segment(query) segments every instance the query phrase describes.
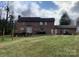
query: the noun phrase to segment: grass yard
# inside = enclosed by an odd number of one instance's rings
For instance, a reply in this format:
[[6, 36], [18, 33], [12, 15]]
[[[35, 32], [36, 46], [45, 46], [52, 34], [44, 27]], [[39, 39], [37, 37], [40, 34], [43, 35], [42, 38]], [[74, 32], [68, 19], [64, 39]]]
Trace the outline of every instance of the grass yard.
[[[0, 44], [0, 56], [4, 56], [4, 57], [6, 56], [9, 57], [7, 56], [14, 57], [12, 56], [19, 57], [17, 56], [21, 57], [25, 57], [23, 56], [29, 57], [33, 56], [34, 57], [46, 57], [61, 56], [79, 56], [79, 35], [70, 35], [72, 36], [65, 35], [67, 36], [61, 35], [51, 35], [53, 36], [49, 35], [45, 35], [47, 36], [39, 36], [25, 37], [15, 37], [14, 40], [11, 40], [11, 37], [5, 37], [5, 41], [1, 41]], [[0, 38], [1, 40], [1, 36]]]

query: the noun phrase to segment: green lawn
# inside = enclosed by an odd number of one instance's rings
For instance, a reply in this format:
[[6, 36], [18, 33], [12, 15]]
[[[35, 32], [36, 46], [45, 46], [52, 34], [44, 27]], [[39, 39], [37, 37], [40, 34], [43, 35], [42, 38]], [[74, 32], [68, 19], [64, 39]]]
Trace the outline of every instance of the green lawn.
[[[15, 37], [14, 40], [11, 40], [11, 37], [5, 37], [5, 41], [1, 41], [0, 44], [0, 56], [16, 56], [14, 57], [18, 56], [21, 57], [25, 56], [29, 56], [29, 57], [33, 56], [36, 57], [34, 56], [41, 57], [46, 57], [50, 56], [48, 57], [52, 56], [50, 57], [57, 56], [79, 56], [79, 35], [70, 35], [72, 36], [65, 35], [67, 36], [61, 35], [51, 35], [53, 36], [49, 35], [45, 35], [47, 36], [39, 36], [25, 37]], [[0, 38], [1, 40], [1, 36]]]

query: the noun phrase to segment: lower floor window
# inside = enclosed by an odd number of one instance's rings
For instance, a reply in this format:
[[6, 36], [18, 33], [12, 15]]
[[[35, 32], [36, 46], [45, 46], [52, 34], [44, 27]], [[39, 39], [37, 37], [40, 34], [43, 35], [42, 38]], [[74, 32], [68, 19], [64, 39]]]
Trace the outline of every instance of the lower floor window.
[[53, 29], [51, 29], [51, 34], [53, 34]]
[[32, 33], [32, 27], [27, 27], [26, 30], [27, 33]]
[[22, 28], [21, 26], [20, 30], [24, 30], [23, 26]]
[[57, 29], [55, 29], [55, 34], [57, 34]]

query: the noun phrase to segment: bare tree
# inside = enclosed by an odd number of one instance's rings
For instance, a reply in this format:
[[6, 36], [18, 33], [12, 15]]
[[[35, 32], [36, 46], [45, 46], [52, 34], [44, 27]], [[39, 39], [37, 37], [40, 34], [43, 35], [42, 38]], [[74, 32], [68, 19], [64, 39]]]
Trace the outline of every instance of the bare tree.
[[5, 27], [7, 33], [8, 29], [8, 27], [7, 29], [8, 24], [9, 12], [9, 7], [7, 6], [5, 10], [6, 10], [6, 26]]
[[10, 31], [11, 29], [11, 35], [13, 41], [14, 31], [14, 20], [13, 22], [14, 16], [12, 15], [10, 15], [10, 23], [11, 27]]
[[6, 20], [4, 19], [3, 18], [2, 29], [3, 27], [2, 32], [2, 36], [3, 36], [2, 40], [4, 40], [5, 31], [7, 30], [7, 25], [9, 12], [9, 7], [7, 6], [5, 10], [6, 10]]

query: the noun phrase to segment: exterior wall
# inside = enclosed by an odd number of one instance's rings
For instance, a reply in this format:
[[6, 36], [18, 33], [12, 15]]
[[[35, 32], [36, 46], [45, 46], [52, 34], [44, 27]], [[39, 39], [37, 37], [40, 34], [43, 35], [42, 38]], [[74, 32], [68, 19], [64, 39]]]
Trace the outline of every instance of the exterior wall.
[[57, 30], [57, 33], [55, 33], [59, 35], [65, 33], [63, 31], [65, 30], [69, 32], [71, 34], [76, 34], [76, 28], [63, 28], [65, 29], [60, 28], [56, 28], [53, 30]]
[[[32, 27], [32, 34], [36, 34], [36, 32], [41, 31], [40, 28], [42, 27], [46, 33], [47, 34], [51, 34], [51, 29], [55, 28], [54, 27], [54, 22], [47, 22], [47, 24], [46, 26], [44, 21], [42, 26], [41, 24], [40, 26], [40, 22], [17, 22], [16, 25], [16, 31], [14, 32], [19, 33], [25, 32], [26, 34], [26, 29], [29, 25], [30, 26]], [[21, 28], [24, 28], [24, 30], [21, 30]]]
[[77, 26], [76, 33], [79, 34], [79, 26]]

